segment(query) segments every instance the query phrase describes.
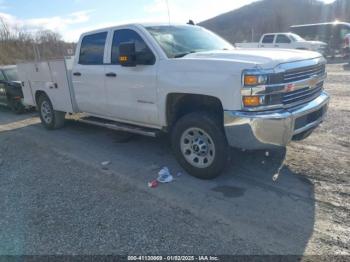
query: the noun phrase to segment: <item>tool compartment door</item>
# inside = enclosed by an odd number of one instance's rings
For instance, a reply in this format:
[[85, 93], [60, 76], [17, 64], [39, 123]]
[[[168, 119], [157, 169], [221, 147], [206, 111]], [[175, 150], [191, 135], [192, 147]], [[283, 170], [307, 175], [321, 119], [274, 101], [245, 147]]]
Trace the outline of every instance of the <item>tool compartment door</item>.
[[74, 107], [72, 102], [74, 98], [73, 97], [70, 79], [64, 58], [59, 60], [55, 60], [33, 63], [24, 63], [18, 65], [20, 78], [24, 85], [23, 92], [24, 90], [24, 103], [31, 105], [36, 105], [35, 94], [39, 91], [45, 92], [48, 96], [52, 103], [54, 110], [65, 112], [74, 112]]
[[49, 62], [49, 67], [51, 72], [51, 76], [53, 84], [53, 88], [49, 87], [49, 91], [53, 98], [52, 100], [55, 105], [53, 106], [55, 110], [60, 111], [73, 113], [75, 110], [74, 101], [75, 101], [70, 78], [69, 73], [67, 70], [65, 60], [53, 60]]
[[35, 99], [33, 95], [33, 91], [30, 84], [30, 72], [32, 71], [32, 67], [33, 65], [29, 63], [17, 63], [18, 76], [20, 81], [22, 82], [23, 102], [26, 105], [32, 106], [36, 106], [36, 104]]

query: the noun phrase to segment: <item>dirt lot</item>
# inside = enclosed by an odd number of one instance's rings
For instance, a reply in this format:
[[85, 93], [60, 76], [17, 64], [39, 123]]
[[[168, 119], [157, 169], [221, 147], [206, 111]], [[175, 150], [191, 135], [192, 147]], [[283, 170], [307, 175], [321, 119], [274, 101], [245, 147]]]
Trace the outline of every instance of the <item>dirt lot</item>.
[[[69, 121], [65, 129], [49, 132], [42, 128], [35, 112], [17, 116], [2, 107], [0, 113], [0, 255], [9, 254], [152, 254], [296, 254], [345, 254], [350, 255], [350, 93], [350, 71], [344, 70], [342, 65], [329, 65], [329, 81], [326, 88], [332, 96], [332, 100], [327, 121], [307, 140], [293, 143], [284, 151], [272, 152], [268, 158], [263, 152], [245, 152], [233, 151], [231, 164], [223, 176], [213, 181], [200, 181], [185, 174], [171, 184], [150, 190], [146, 184], [156, 177], [159, 170], [167, 165], [175, 174], [181, 170], [173, 158], [166, 138], [154, 139], [135, 137], [125, 144], [115, 132]], [[272, 182], [272, 177], [282, 162], [286, 152], [286, 160], [278, 182]], [[103, 170], [100, 164], [104, 161], [112, 161], [108, 170]]]

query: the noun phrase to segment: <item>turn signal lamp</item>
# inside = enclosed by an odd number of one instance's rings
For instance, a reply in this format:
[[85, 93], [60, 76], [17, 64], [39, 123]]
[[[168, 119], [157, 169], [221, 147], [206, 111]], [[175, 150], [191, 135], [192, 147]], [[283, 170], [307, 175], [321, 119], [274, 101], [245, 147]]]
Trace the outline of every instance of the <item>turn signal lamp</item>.
[[128, 56], [120, 56], [119, 59], [120, 62], [127, 62], [128, 60]]
[[243, 99], [243, 103], [245, 107], [253, 107], [260, 106], [261, 104], [261, 100], [259, 96], [244, 96]]

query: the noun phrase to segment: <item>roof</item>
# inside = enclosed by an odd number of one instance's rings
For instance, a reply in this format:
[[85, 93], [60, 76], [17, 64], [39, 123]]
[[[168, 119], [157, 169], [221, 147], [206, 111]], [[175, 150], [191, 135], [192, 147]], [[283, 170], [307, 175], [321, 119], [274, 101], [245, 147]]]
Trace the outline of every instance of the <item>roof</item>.
[[[120, 27], [143, 27], [162, 26], [191, 26], [193, 27], [195, 25], [181, 24], [172, 23], [156, 22], [152, 23], [148, 22], [144, 23], [136, 23], [122, 24], [108, 27], [104, 28], [101, 28], [83, 33], [83, 35], [109, 30]], [[195, 26], [197, 26], [196, 24]]]
[[3, 70], [16, 68], [16, 65], [0, 65], [0, 69]]

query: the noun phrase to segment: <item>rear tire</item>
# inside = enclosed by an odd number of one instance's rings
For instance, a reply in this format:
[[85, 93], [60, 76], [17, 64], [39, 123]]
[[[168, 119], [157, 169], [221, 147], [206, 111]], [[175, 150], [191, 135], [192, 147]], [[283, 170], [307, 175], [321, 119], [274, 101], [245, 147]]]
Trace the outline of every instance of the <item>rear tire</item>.
[[191, 175], [200, 179], [208, 180], [216, 178], [222, 173], [228, 162], [229, 153], [227, 140], [222, 126], [222, 122], [213, 114], [206, 112], [195, 112], [182, 117], [175, 125], [172, 132], [172, 146], [176, 158], [182, 167]]
[[53, 130], [58, 129], [63, 127], [65, 122], [65, 114], [64, 112], [56, 111], [54, 110], [51, 102], [49, 98], [45, 95], [41, 95], [39, 98], [38, 105], [39, 113], [41, 121], [44, 127], [48, 129], [49, 130]]

